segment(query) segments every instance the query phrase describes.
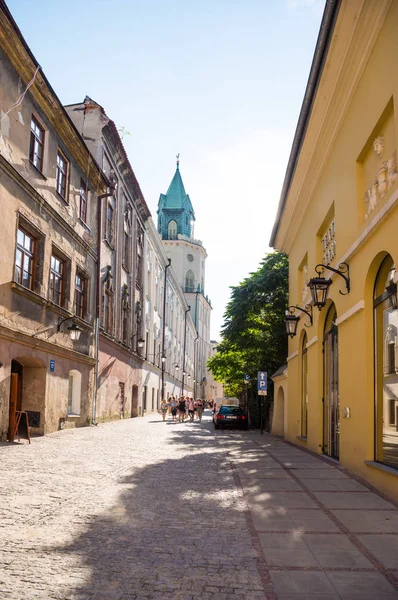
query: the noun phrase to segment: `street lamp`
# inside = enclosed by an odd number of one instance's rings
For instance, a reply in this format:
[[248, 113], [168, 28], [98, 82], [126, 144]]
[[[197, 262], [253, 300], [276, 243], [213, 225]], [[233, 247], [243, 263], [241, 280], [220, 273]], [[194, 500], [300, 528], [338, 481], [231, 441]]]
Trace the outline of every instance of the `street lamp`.
[[[143, 336], [140, 336], [137, 341], [137, 347], [141, 349], [144, 347], [145, 341], [142, 337]], [[131, 338], [131, 344], [133, 344], [133, 340], [138, 336], [138, 334], [134, 334]]]
[[305, 305], [306, 310], [296, 305], [297, 306], [291, 306], [286, 310], [285, 315], [285, 322], [286, 332], [292, 339], [297, 333], [297, 329], [300, 318], [299, 316], [295, 315], [295, 311], [299, 310], [309, 316], [310, 321], [309, 325], [305, 324], [306, 327], [312, 326], [313, 322], [312, 311], [312, 305]]
[[[80, 335], [83, 330], [73, 321], [70, 327], [67, 328], [69, 332], [70, 338], [73, 341], [78, 341], [80, 337]], [[63, 323], [67, 321], [75, 318], [76, 317], [71, 317], [61, 318], [61, 316], [58, 320], [57, 332], [60, 332], [60, 328]]]
[[318, 276], [311, 279], [310, 280], [307, 285], [309, 287], [314, 305], [320, 310], [326, 305], [329, 287], [332, 283], [331, 278], [327, 279], [322, 276], [326, 269], [336, 273], [344, 279], [346, 286], [346, 292], [338, 291], [342, 295], [347, 295], [350, 291], [350, 286], [349, 265], [344, 262], [339, 264], [339, 268], [335, 269], [332, 267], [321, 264], [316, 265], [315, 270]]

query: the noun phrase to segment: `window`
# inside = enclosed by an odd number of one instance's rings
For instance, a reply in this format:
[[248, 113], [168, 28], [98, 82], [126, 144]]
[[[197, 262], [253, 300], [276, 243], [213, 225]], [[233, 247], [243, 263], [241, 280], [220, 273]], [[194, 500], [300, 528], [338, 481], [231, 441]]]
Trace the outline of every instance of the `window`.
[[76, 416], [80, 415], [81, 403], [81, 373], [76, 370], [71, 370], [69, 373], [68, 401], [67, 410], [67, 414]]
[[194, 278], [194, 273], [190, 269], [186, 274], [185, 284], [186, 290], [184, 291], [189, 292], [193, 292], [195, 291], [194, 288], [195, 283]]
[[177, 237], [177, 224], [175, 220], [171, 220], [168, 225], [168, 239], [176, 239]]
[[124, 233], [123, 244], [123, 267], [127, 270], [129, 270], [129, 254], [130, 256], [129, 249], [129, 242], [130, 238], [129, 234], [125, 231]]
[[128, 344], [129, 314], [129, 310], [127, 308], [123, 308], [122, 311], [122, 341], [125, 345], [129, 345]]
[[106, 289], [103, 296], [103, 327], [104, 331], [111, 335], [113, 334], [113, 294]]
[[63, 261], [55, 255], [51, 255], [50, 272], [49, 297], [50, 300], [59, 305], [62, 305], [63, 298], [64, 276], [64, 270], [65, 266]]
[[57, 158], [56, 177], [56, 192], [60, 195], [65, 201], [67, 197], [67, 191], [68, 169], [68, 162], [63, 154], [58, 150]]
[[375, 359], [375, 372], [376, 376], [375, 403], [376, 407], [375, 416], [375, 460], [398, 470], [398, 331], [397, 286], [394, 282], [395, 266], [391, 256], [387, 256], [381, 265], [376, 279], [374, 295]]
[[79, 213], [79, 217], [85, 224], [87, 221], [87, 203], [88, 191], [87, 186], [83, 180], [81, 180], [80, 187], [80, 198]]
[[32, 115], [31, 122], [30, 145], [29, 154], [29, 158], [31, 162], [38, 170], [42, 172], [43, 168], [44, 141], [44, 130], [35, 118]]
[[109, 201], [107, 204], [106, 232], [106, 239], [111, 246], [113, 246], [114, 236], [114, 209], [111, 203]]
[[307, 376], [308, 372], [307, 351], [307, 337], [305, 334], [302, 341], [302, 353], [301, 360], [302, 358], [301, 369], [301, 436], [307, 438], [308, 410], [308, 381]]
[[19, 227], [17, 235], [17, 243], [15, 267], [15, 276], [16, 282], [30, 289], [33, 289], [33, 281], [35, 265], [35, 239], [23, 229]]
[[87, 282], [85, 278], [78, 272], [76, 272], [75, 281], [75, 313], [79, 318], [83, 319], [86, 311], [86, 296]]
[[126, 205], [124, 216], [123, 244], [122, 261], [123, 266], [128, 272], [130, 269], [131, 243], [131, 235], [132, 215], [132, 211], [130, 206], [126, 204], [127, 200], [124, 196], [124, 201]]

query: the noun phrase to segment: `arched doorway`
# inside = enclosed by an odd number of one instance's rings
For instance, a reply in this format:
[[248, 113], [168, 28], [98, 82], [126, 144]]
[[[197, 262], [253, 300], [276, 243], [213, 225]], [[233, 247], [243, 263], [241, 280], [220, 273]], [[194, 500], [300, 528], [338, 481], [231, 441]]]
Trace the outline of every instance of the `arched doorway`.
[[337, 315], [335, 307], [333, 303], [329, 308], [325, 322], [323, 344], [323, 386], [324, 390], [323, 395], [323, 453], [339, 460], [340, 430], [339, 397], [338, 364], [338, 329], [336, 323]]
[[277, 391], [272, 420], [272, 434], [280, 436], [284, 436], [284, 391], [282, 386], [280, 386]]
[[45, 413], [46, 385], [46, 370], [43, 362], [33, 357], [26, 356], [14, 358], [11, 362], [11, 378], [9, 412], [9, 439], [14, 427], [16, 415], [16, 411], [23, 411], [28, 413], [29, 424], [33, 429], [32, 434], [44, 435]]

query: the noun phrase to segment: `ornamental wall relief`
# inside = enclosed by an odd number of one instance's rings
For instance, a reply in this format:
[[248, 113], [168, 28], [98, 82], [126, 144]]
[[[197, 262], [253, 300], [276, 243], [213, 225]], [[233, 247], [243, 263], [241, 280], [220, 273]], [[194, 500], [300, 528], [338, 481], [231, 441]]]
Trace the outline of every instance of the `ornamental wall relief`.
[[[380, 162], [376, 171], [375, 178], [365, 193], [365, 220], [374, 211], [379, 201], [383, 199], [386, 194], [397, 180], [397, 166], [396, 151], [394, 151], [387, 160]], [[382, 159], [385, 147], [384, 136], [378, 136], [373, 143], [373, 149], [378, 158]]]

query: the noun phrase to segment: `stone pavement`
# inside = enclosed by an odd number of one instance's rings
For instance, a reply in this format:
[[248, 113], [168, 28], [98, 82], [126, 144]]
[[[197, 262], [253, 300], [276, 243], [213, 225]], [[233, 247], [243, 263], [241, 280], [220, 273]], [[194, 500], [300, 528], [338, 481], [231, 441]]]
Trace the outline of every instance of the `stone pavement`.
[[0, 444], [0, 600], [131, 600], [148, 599], [175, 600], [338, 599], [398, 599], [398, 509], [339, 468], [270, 436], [247, 432], [213, 431], [209, 412], [203, 423], [163, 423], [158, 415], [63, 432], [32, 440], [32, 444]]

